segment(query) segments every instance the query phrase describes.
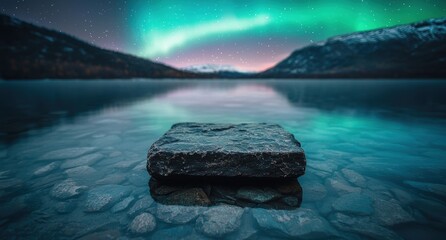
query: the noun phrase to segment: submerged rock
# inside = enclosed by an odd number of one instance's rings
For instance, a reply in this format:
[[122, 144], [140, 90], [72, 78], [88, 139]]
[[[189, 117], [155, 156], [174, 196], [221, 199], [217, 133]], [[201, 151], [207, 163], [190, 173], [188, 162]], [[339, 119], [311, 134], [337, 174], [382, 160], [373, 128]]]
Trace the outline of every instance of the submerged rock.
[[260, 207], [282, 209], [294, 209], [300, 206], [302, 199], [302, 189], [296, 179], [286, 181], [260, 182], [249, 182], [237, 181], [233, 182], [193, 181], [161, 181], [151, 178], [149, 182], [150, 190], [151, 195], [155, 201], [165, 205], [200, 206], [219, 205], [223, 203], [244, 207]]
[[276, 199], [280, 198], [282, 196], [278, 192], [273, 189], [269, 188], [261, 188], [247, 187], [243, 187], [239, 189], [238, 190], [236, 196], [238, 198], [245, 200], [251, 201], [257, 203], [263, 203]]
[[119, 212], [124, 210], [134, 201], [134, 197], [132, 196], [130, 196], [115, 204], [111, 210], [114, 213]]
[[195, 187], [193, 188], [189, 188], [174, 192], [165, 198], [164, 201], [167, 204], [173, 204], [184, 205], [188, 206], [193, 205], [205, 206], [210, 204], [211, 203], [208, 197], [202, 188]]
[[135, 215], [143, 211], [145, 211], [149, 209], [153, 203], [154, 200], [148, 196], [145, 196], [135, 202], [135, 204], [131, 207], [127, 213], [130, 217], [131, 216]]
[[85, 154], [92, 152], [96, 150], [96, 148], [92, 147], [77, 147], [75, 148], [68, 148], [56, 150], [47, 153], [43, 155], [38, 159], [43, 160], [58, 160], [72, 158], [78, 157]]
[[405, 181], [405, 183], [419, 190], [420, 190], [436, 194], [444, 197], [445, 195], [446, 197], [446, 185], [442, 184], [430, 183], [425, 182], [409, 181]]
[[159, 204], [157, 208], [156, 215], [156, 217], [164, 222], [168, 223], [179, 224], [184, 224], [189, 222], [198, 217], [199, 214], [203, 212], [205, 208], [201, 207], [188, 206], [166, 205]]
[[346, 213], [357, 215], [369, 215], [373, 213], [372, 200], [369, 196], [359, 193], [349, 193], [351, 194], [347, 194], [343, 195], [334, 201], [333, 206], [334, 210]]
[[302, 209], [290, 211], [278, 210], [252, 209], [253, 216], [259, 226], [268, 233], [275, 234], [281, 237], [301, 238], [310, 239], [318, 239], [329, 238], [335, 236], [335, 231], [326, 220], [310, 209]]
[[123, 174], [125, 173], [114, 173], [116, 174], [112, 174], [105, 176], [105, 177], [98, 180], [96, 182], [97, 185], [103, 185], [116, 184], [120, 184], [124, 182], [128, 178], [124, 175]]
[[197, 230], [207, 236], [211, 237], [215, 237], [219, 238], [225, 235], [235, 231], [240, 227], [241, 223], [241, 218], [244, 212], [243, 208], [238, 207], [234, 206], [223, 205], [219, 206], [213, 207], [203, 213], [197, 220], [195, 226]]
[[78, 167], [67, 169], [65, 172], [69, 177], [74, 178], [80, 178], [93, 175], [97, 172], [94, 168], [87, 166], [78, 166]]
[[44, 176], [50, 173], [56, 169], [57, 169], [59, 165], [57, 162], [53, 162], [51, 163], [46, 165], [35, 170], [33, 174], [35, 176], [39, 177]]
[[360, 234], [369, 238], [376, 239], [386, 239], [390, 240], [397, 239], [402, 239], [396, 233], [390, 230], [380, 226], [370, 221], [370, 217], [353, 217], [340, 213], [335, 213], [331, 219], [331, 223], [337, 228], [341, 230]]
[[75, 209], [77, 205], [75, 201], [67, 201], [65, 202], [60, 202], [56, 203], [54, 207], [57, 213], [62, 214], [66, 214], [71, 212]]
[[149, 213], [141, 213], [141, 214], [135, 217], [132, 221], [129, 226], [129, 230], [133, 233], [138, 234], [142, 234], [150, 232], [154, 230], [156, 226], [156, 221], [154, 217]]
[[348, 181], [353, 184], [360, 187], [365, 187], [366, 183], [366, 179], [361, 175], [355, 171], [350, 169], [345, 168], [341, 170], [343, 171], [342, 172]]
[[88, 187], [84, 186], [79, 186], [75, 181], [71, 179], [67, 179], [62, 182], [57, 184], [52, 188], [50, 192], [50, 196], [57, 199], [66, 199], [78, 196], [79, 195]]
[[78, 158], [67, 160], [61, 165], [61, 168], [64, 169], [82, 166], [89, 166], [94, 164], [100, 160], [104, 157], [102, 154], [98, 153], [94, 153], [92, 154], [86, 155]]
[[376, 199], [374, 204], [375, 208], [375, 216], [378, 221], [380, 225], [389, 226], [405, 223], [412, 222], [416, 220], [407, 212], [395, 201], [387, 201], [379, 199]]
[[116, 185], [103, 185], [105, 186], [100, 186], [90, 190], [88, 193], [85, 205], [84, 212], [93, 212], [102, 211], [107, 209], [123, 198], [127, 196], [131, 192], [131, 188], [126, 186]]
[[327, 195], [327, 191], [324, 185], [323, 185], [317, 181], [316, 181], [312, 180], [314, 181], [305, 182], [304, 187], [305, 191], [303, 195], [304, 201], [317, 201], [322, 199]]
[[352, 186], [345, 181], [341, 179], [337, 178], [332, 178], [334, 179], [329, 179], [326, 181], [328, 185], [329, 186], [337, 192], [344, 194], [345, 193], [361, 192], [361, 188]]
[[293, 136], [278, 125], [262, 123], [236, 124], [214, 124], [192, 123], [180, 123], [175, 125], [157, 141], [151, 147], [148, 154], [147, 169], [152, 176], [160, 179], [184, 177], [244, 177], [267, 178], [293, 178], [304, 174], [306, 162], [304, 152], [299, 143]]

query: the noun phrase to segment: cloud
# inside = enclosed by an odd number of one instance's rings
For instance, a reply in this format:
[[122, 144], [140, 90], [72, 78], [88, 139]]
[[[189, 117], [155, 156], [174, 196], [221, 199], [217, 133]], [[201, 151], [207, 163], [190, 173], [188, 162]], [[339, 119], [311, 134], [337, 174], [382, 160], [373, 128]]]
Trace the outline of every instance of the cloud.
[[221, 33], [235, 32], [239, 32], [243, 31], [268, 24], [270, 20], [269, 16], [265, 15], [261, 15], [253, 18], [243, 18], [243, 19], [231, 17], [232, 18], [225, 18], [216, 21], [203, 23], [191, 26], [185, 26], [166, 33], [152, 33], [147, 36], [147, 38], [144, 51], [142, 53], [143, 56], [152, 57], [168, 54], [171, 50], [182, 46], [194, 40]]

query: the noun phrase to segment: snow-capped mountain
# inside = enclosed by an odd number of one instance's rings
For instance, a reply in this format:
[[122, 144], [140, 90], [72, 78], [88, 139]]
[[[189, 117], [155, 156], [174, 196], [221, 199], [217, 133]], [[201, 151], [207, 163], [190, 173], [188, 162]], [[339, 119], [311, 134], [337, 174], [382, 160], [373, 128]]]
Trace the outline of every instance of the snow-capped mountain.
[[230, 65], [207, 64], [201, 64], [203, 65], [193, 65], [182, 68], [182, 70], [191, 72], [200, 73], [209, 73], [228, 72], [241, 72], [239, 73], [243, 72], [236, 69], [236, 68]]
[[328, 78], [337, 77], [360, 78], [412, 78], [423, 77], [442, 78], [446, 77], [446, 18], [428, 20], [416, 23], [381, 29], [338, 36], [294, 51], [290, 56], [270, 69], [258, 74], [257, 77], [274, 78]]

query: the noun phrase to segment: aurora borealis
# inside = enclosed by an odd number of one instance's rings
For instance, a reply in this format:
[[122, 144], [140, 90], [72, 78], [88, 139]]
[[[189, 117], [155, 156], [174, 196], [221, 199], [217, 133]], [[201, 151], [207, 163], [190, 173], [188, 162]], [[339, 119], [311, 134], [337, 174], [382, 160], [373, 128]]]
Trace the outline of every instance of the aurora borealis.
[[25, 1], [17, 1], [3, 0], [0, 4], [0, 8], [2, 12], [36, 24], [62, 31], [101, 47], [129, 53], [165, 63], [177, 67], [208, 63], [232, 65], [242, 70], [252, 71], [261, 70], [271, 66], [290, 54], [293, 50], [311, 43], [335, 35], [413, 22], [430, 18], [446, 16], [446, 1], [436, 0], [392, 1], [346, 0], [330, 1], [326, 0], [296, 1], [285, 0], [255, 1], [211, 1], [207, 0], [191, 1], [178, 0], [148, 1], [88, 1], [84, 0], [74, 1]]

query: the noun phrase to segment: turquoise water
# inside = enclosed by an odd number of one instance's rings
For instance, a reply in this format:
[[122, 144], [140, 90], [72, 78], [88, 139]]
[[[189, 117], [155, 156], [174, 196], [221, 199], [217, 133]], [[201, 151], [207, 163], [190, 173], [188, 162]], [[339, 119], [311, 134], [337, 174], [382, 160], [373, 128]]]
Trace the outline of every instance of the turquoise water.
[[[96, 239], [100, 237], [128, 239], [140, 237], [158, 239], [194, 239], [217, 238], [235, 239], [326, 238], [355, 239], [443, 239], [446, 230], [446, 82], [425, 80], [415, 81], [298, 80], [294, 81], [225, 81], [133, 80], [103, 81], [32, 81], [0, 82], [0, 162], [0, 235], [2, 239], [27, 238]], [[175, 123], [188, 121], [229, 123], [256, 122], [278, 123], [293, 134], [302, 144], [307, 156], [307, 172], [298, 179], [303, 189], [302, 206], [296, 210], [257, 209], [214, 206], [209, 208], [164, 206], [152, 200], [147, 183], [150, 178], [145, 168], [147, 151], [150, 145]]]

